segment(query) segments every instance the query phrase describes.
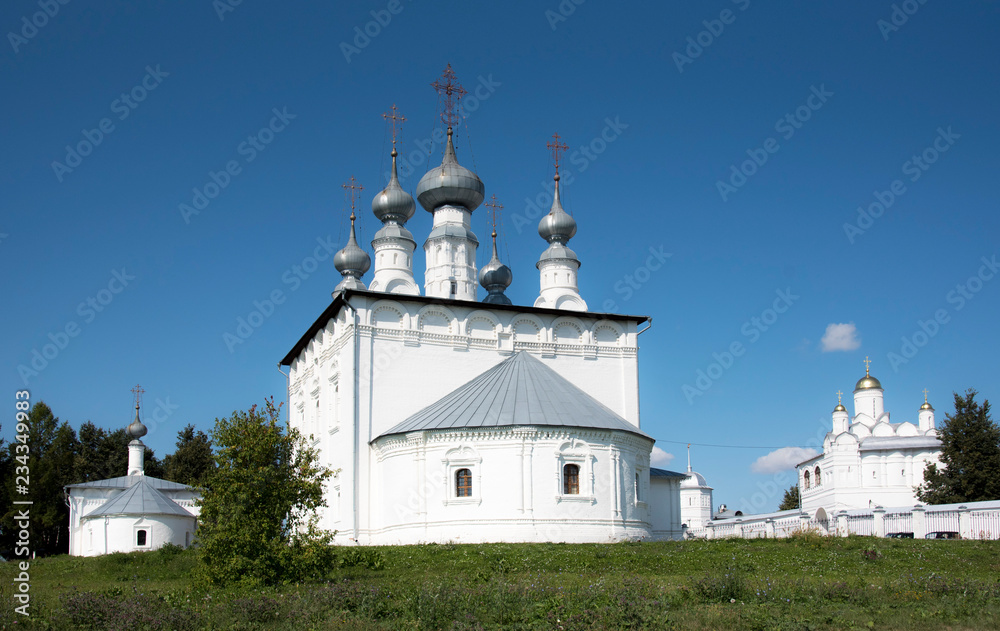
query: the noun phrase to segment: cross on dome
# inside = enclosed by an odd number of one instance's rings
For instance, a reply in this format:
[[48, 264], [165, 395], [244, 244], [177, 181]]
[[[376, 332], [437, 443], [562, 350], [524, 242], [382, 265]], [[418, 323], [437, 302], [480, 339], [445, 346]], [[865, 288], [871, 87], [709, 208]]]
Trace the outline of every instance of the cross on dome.
[[439, 93], [439, 103], [443, 97], [443, 106], [441, 112], [441, 120], [451, 129], [454, 123], [461, 118], [459, 114], [459, 107], [461, 99], [467, 92], [458, 81], [449, 62], [441, 77], [430, 85]]
[[568, 145], [564, 143], [560, 143], [561, 138], [558, 133], [554, 133], [552, 137], [554, 140], [547, 143], [546, 147], [552, 151], [553, 161], [557, 177], [558, 176], [560, 161], [560, 156], [564, 151], [568, 150]]

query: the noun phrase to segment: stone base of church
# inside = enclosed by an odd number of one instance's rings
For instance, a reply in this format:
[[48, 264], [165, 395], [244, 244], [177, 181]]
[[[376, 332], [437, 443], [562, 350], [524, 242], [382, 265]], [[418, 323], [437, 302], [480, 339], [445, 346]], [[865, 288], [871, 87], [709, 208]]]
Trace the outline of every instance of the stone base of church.
[[502, 519], [484, 523], [479, 520], [466, 520], [393, 527], [359, 534], [358, 541], [354, 542], [341, 534], [336, 537], [338, 543], [344, 544], [381, 545], [398, 545], [436, 543], [524, 543], [547, 542], [572, 543], [611, 543], [630, 540], [648, 540], [653, 538], [653, 532], [647, 523], [636, 521], [587, 520], [569, 522], [556, 520]]

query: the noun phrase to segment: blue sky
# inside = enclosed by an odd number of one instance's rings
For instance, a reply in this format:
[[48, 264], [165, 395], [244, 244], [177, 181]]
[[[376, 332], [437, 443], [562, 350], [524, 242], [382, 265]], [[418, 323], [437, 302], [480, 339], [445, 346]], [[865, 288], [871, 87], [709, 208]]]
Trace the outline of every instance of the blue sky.
[[[684, 443], [692, 442], [695, 467], [715, 486], [715, 503], [771, 511], [792, 478], [775, 472], [792, 447], [813, 445], [827, 427], [838, 389], [850, 393], [869, 355], [895, 421], [914, 420], [926, 387], [941, 419], [954, 392], [975, 386], [986, 398], [998, 397], [996, 314], [1000, 305], [996, 202], [999, 3], [993, 2], [867, 2], [768, 4], [752, 0], [634, 5], [598, 2], [419, 3], [391, 2], [286, 4], [54, 2], [15, 0], [0, 7], [2, 86], [0, 145], [3, 383], [11, 401], [24, 386], [77, 428], [86, 419], [112, 429], [130, 422], [132, 385], [143, 384], [150, 446], [163, 456], [187, 422], [208, 431], [216, 418], [285, 392], [276, 363], [324, 308], [339, 277], [328, 259], [314, 268], [309, 258], [346, 239], [343, 183], [355, 175], [363, 186], [358, 236], [366, 248], [376, 227], [369, 200], [384, 185], [390, 142], [382, 115], [395, 103], [404, 115], [402, 185], [410, 192], [440, 151], [427, 158], [438, 98], [430, 86], [449, 62], [475, 99], [457, 136], [458, 156], [505, 206], [502, 254], [516, 278], [508, 294], [516, 304], [531, 304], [538, 292], [535, 197], [546, 210], [552, 163], [544, 145], [555, 131], [566, 141], [563, 201], [580, 225], [572, 246], [581, 258], [580, 290], [592, 309], [650, 315], [654, 325], [640, 337], [642, 426], [683, 469]], [[228, 347], [223, 338], [277, 289], [284, 299], [244, 343]], [[408, 226], [422, 243], [431, 217], [420, 209]], [[200, 191], [213, 193], [198, 214], [182, 213]], [[48, 343], [51, 359], [34, 375], [27, 368]], [[473, 227], [485, 243], [487, 214], [479, 209]], [[843, 335], [826, 351], [822, 340], [830, 324]]]

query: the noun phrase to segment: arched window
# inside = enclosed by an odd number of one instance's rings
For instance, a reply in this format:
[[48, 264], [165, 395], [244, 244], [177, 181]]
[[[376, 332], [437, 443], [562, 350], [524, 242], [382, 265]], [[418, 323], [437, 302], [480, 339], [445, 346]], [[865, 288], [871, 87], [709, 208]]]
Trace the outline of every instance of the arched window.
[[147, 542], [147, 531], [141, 529], [136, 532], [136, 545], [141, 547], [146, 546]]
[[804, 489], [809, 489], [810, 487], [810, 473], [807, 469], [804, 474]]
[[817, 466], [814, 471], [815, 483], [816, 487], [821, 485], [821, 471], [819, 466]]
[[635, 475], [635, 497], [636, 501], [642, 501], [640, 490], [640, 477], [637, 472]]
[[472, 474], [470, 469], [467, 468], [463, 468], [456, 471], [456, 497], [472, 497]]
[[563, 490], [564, 494], [579, 494], [579, 466], [575, 464], [566, 464], [563, 468]]

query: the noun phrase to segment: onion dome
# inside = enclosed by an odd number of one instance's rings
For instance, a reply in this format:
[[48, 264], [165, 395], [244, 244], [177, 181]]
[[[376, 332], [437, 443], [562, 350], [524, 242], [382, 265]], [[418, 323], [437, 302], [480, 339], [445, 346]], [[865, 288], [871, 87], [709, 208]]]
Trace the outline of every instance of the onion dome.
[[127, 433], [135, 439], [140, 439], [147, 434], [147, 427], [139, 420], [139, 405], [136, 403], [136, 413], [134, 421], [127, 427]]
[[561, 205], [559, 187], [560, 176], [557, 172], [554, 177], [555, 182], [554, 199], [549, 213], [540, 220], [538, 227], [538, 232], [541, 237], [550, 243], [557, 243], [564, 244], [576, 234], [577, 225], [572, 216], [565, 212]]
[[346, 289], [365, 289], [364, 284], [359, 280], [370, 267], [371, 261], [369, 256], [356, 242], [354, 222], [356, 218], [352, 211], [351, 218], [351, 229], [348, 243], [334, 257], [335, 268], [343, 275], [343, 279], [337, 286], [335, 291], [340, 291]]
[[847, 412], [847, 409], [841, 404], [843, 403], [837, 403], [839, 404], [835, 407], [834, 412]]
[[379, 220], [386, 224], [391, 223], [405, 224], [405, 222], [412, 218], [415, 212], [415, 203], [412, 197], [401, 188], [398, 180], [396, 162], [397, 152], [394, 147], [391, 154], [392, 158], [392, 171], [390, 180], [386, 188], [376, 195], [372, 202], [372, 211]]
[[470, 212], [474, 211], [484, 200], [484, 185], [475, 173], [463, 167], [458, 163], [452, 139], [452, 129], [449, 125], [447, 132], [447, 141], [443, 160], [441, 165], [428, 171], [421, 179], [416, 189], [417, 199], [424, 209], [433, 213], [435, 209], [444, 205], [462, 206]]
[[924, 403], [920, 406], [920, 410], [925, 410], [934, 411], [934, 408], [929, 403], [927, 399], [927, 391], [926, 388], [924, 392], [925, 396], [925, 400]]
[[489, 292], [482, 302], [489, 304], [501, 304], [508, 305], [512, 304], [509, 298], [504, 295], [504, 291], [512, 282], [512, 273], [509, 267], [500, 262], [498, 257], [496, 245], [497, 234], [495, 229], [492, 233], [493, 245], [492, 258], [479, 272], [479, 283]]
[[877, 378], [871, 376], [866, 372], [866, 376], [859, 380], [856, 385], [855, 392], [862, 390], [873, 389], [882, 389], [882, 386]]

